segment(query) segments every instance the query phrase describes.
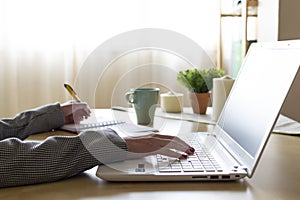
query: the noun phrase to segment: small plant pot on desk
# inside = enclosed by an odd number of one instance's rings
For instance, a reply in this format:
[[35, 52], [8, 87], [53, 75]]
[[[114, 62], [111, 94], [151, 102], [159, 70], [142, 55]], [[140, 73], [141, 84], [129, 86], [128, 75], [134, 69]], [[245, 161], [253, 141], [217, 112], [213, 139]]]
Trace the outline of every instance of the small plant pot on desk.
[[177, 76], [177, 81], [188, 89], [190, 93], [189, 94], [190, 99], [193, 110], [194, 113], [201, 114], [206, 114], [207, 107], [210, 100], [210, 92], [213, 86], [213, 80], [214, 78], [218, 78], [224, 75], [224, 71], [220, 69], [211, 68], [209, 69], [202, 69], [192, 68], [194, 69], [190, 69], [184, 70], [179, 72]]
[[190, 92], [189, 95], [190, 100], [192, 108], [194, 113], [203, 115], [206, 114], [207, 109], [210, 99], [210, 93], [194, 93]]

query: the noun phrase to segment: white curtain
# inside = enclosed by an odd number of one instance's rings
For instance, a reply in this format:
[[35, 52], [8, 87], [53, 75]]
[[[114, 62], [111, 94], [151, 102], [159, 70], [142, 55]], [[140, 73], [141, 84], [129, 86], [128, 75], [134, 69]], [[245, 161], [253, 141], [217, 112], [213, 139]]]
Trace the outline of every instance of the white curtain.
[[62, 102], [71, 99], [62, 86], [64, 82], [75, 83], [77, 74], [88, 55], [98, 46], [108, 39], [118, 34], [138, 28], [161, 28], [178, 32], [192, 39], [202, 46], [215, 63], [217, 54], [219, 11], [219, 0], [88, 0], [0, 0], [0, 117], [11, 117], [23, 110], [58, 101]]

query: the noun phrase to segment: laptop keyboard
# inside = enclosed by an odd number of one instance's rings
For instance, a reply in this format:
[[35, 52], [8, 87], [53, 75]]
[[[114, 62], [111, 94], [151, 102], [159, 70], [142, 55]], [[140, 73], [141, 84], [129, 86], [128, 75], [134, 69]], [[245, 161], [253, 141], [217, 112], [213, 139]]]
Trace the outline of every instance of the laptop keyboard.
[[197, 150], [197, 148], [195, 152], [193, 155], [189, 155], [187, 159], [176, 159], [161, 155], [157, 155], [157, 159], [158, 167], [159, 172], [223, 172], [222, 168], [214, 158], [205, 147], [201, 148]]

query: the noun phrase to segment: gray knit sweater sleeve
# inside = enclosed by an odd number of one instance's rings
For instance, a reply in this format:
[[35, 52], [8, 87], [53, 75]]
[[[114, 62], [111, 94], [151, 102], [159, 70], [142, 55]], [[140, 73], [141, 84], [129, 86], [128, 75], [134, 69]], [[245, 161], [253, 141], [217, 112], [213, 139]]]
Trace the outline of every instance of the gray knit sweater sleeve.
[[60, 108], [60, 103], [51, 104], [36, 108], [37, 109], [29, 110], [25, 111], [17, 115], [13, 118], [7, 119], [0, 119], [0, 140], [7, 138], [14, 137], [21, 139], [24, 139], [30, 135], [36, 133], [49, 131], [52, 129], [56, 129], [64, 124], [63, 114]]
[[63, 123], [63, 118], [59, 104], [54, 104], [39, 108], [34, 110], [26, 111], [18, 115], [13, 119], [6, 119], [0, 120], [0, 187], [6, 187], [40, 183], [51, 182], [70, 177], [80, 173], [97, 165], [124, 160], [126, 155], [127, 146], [123, 139], [118, 136], [112, 129], [104, 129], [100, 131], [86, 131], [74, 136], [59, 136], [49, 137], [43, 141], [39, 142], [21, 141], [31, 134], [46, 131], [60, 127]]

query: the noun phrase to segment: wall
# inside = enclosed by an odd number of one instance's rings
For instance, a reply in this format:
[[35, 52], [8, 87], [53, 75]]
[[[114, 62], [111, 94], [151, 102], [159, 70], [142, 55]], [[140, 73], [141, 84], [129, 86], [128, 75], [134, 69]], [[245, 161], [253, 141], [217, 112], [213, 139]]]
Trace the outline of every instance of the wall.
[[279, 5], [279, 17], [278, 40], [296, 39], [300, 39], [300, 14], [299, 10], [300, 6], [300, 1], [298, 0], [280, 0]]
[[300, 6], [300, 0], [259, 0], [258, 14], [259, 18], [258, 23], [258, 42], [269, 42], [281, 40], [296, 39], [300, 39], [300, 14], [299, 10]]
[[277, 41], [278, 39], [278, 22], [279, 20], [278, 16], [279, 6], [279, 1], [281, 0], [271, 0], [273, 1], [267, 0], [259, 0], [258, 13], [258, 33], [257, 37], [259, 42], [266, 42]]

